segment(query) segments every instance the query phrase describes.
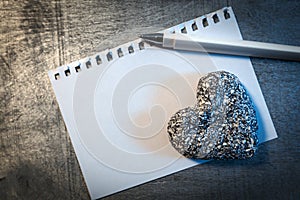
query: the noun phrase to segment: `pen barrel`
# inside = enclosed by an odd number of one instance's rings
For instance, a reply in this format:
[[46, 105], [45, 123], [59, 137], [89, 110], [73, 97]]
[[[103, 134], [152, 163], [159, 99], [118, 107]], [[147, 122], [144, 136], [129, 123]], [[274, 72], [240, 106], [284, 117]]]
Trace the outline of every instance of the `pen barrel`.
[[187, 37], [188, 36], [177, 38], [173, 37], [168, 38], [164, 38], [163, 46], [166, 47], [181, 50], [195, 51], [202, 52], [213, 53], [234, 55], [245, 56], [258, 57], [278, 59], [297, 61], [300, 61], [300, 47], [287, 45], [276, 44], [259, 42], [243, 40], [232, 40], [228, 41], [218, 40], [213, 40], [205, 39], [201, 40]]

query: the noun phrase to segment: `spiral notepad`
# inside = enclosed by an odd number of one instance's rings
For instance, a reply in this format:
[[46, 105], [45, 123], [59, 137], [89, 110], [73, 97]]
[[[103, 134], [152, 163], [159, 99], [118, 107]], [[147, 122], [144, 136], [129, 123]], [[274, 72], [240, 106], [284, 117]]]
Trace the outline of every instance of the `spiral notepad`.
[[[191, 167], [204, 162], [192, 160], [183, 157], [169, 144], [166, 128], [167, 123], [171, 115], [180, 109], [194, 104], [197, 82], [202, 75], [212, 71], [223, 70], [236, 74], [247, 89], [257, 109], [259, 129], [259, 140], [263, 142], [277, 137], [274, 127], [249, 58], [161, 49], [149, 45], [139, 39], [101, 52], [93, 56], [88, 57], [50, 71], [49, 76], [84, 177], [92, 199], [99, 198], [178, 171]], [[172, 32], [184, 34], [189, 37], [236, 39], [242, 39], [232, 8], [227, 7], [217, 11], [180, 24], [162, 31]]]

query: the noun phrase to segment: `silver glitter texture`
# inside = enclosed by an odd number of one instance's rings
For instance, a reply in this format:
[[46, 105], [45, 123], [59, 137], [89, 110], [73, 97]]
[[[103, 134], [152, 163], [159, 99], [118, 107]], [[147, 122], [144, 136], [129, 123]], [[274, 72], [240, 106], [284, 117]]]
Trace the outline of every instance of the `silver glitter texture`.
[[258, 128], [256, 114], [251, 100], [244, 87], [239, 80], [234, 74], [224, 71], [216, 71], [208, 74], [200, 79], [197, 88], [197, 102], [195, 106], [186, 108], [180, 110], [172, 116], [168, 124], [167, 130], [169, 135], [169, 139], [173, 147], [180, 153], [186, 157], [196, 159], [245, 159], [253, 156], [257, 148], [258, 143], [257, 132]]

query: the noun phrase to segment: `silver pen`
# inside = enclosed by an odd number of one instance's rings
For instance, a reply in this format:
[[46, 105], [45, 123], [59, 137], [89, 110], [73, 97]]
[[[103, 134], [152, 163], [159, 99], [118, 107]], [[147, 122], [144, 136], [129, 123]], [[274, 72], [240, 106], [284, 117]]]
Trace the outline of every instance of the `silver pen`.
[[300, 61], [300, 46], [295, 46], [261, 42], [242, 40], [233, 40], [211, 39], [204, 38], [202, 39], [197, 38], [184, 34], [172, 33], [168, 34], [158, 33], [154, 33], [150, 34], [145, 34], [140, 36], [143, 40], [153, 45], [158, 46], [164, 48], [169, 48], [179, 50], [195, 51], [202, 52], [233, 55], [265, 58], [280, 59], [285, 60]]

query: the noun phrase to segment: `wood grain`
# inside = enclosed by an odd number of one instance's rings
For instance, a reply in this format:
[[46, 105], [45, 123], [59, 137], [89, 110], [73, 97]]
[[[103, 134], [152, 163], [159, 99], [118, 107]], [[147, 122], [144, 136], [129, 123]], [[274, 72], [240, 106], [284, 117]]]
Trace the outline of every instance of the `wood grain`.
[[[32, 0], [4, 1], [0, 1], [0, 151], [0, 199], [88, 199], [89, 197], [79, 166], [47, 75], [48, 70], [93, 54], [99, 50], [118, 45], [136, 38], [138, 34], [162, 29], [213, 11], [228, 5], [233, 7], [244, 39], [295, 45], [300, 45], [300, 1], [261, 0], [244, 2], [232, 0], [196, 1], [165, 1], [151, 0], [143, 1], [129, 0], [125, 2], [114, 0], [99, 1], [95, 0], [87, 1], [80, 0], [74, 1], [59, 0], [41, 1]], [[215, 161], [180, 172], [145, 184], [108, 197], [105, 199], [162, 199], [166, 198], [179, 199], [300, 199], [299, 151], [300, 131], [300, 63], [263, 59], [252, 59], [253, 65], [279, 136], [276, 140], [261, 145], [258, 155], [254, 159], [243, 161]]]

